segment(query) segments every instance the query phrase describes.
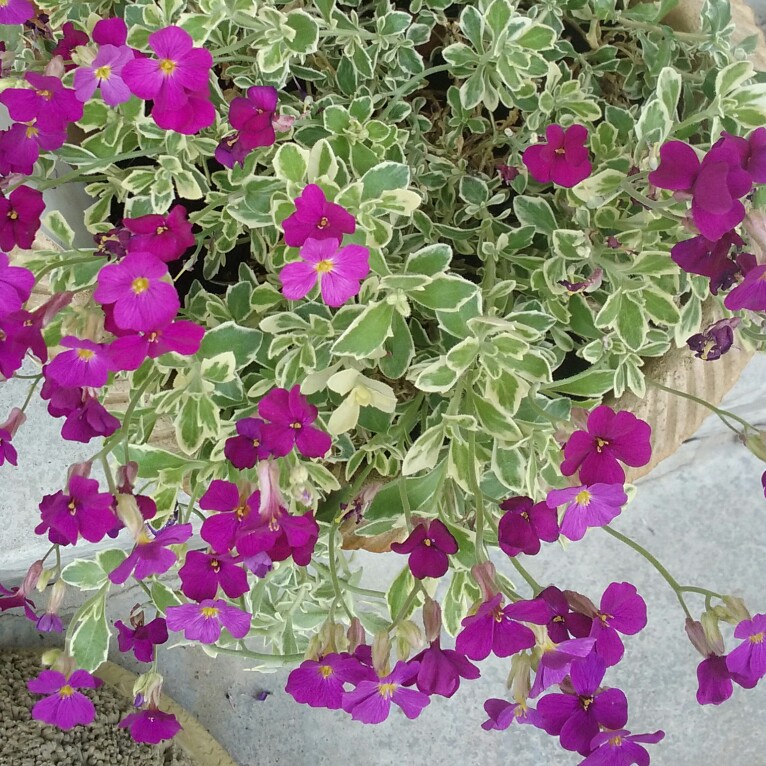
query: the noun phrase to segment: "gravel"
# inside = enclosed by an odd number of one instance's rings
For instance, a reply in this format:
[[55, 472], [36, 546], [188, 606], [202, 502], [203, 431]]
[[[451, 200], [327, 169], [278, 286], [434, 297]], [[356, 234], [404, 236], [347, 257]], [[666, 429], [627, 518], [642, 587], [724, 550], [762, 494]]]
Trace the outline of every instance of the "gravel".
[[26, 682], [37, 675], [41, 669], [38, 656], [33, 653], [17, 651], [1, 651], [0, 659], [0, 766], [195, 766], [188, 756], [170, 742], [167, 747], [142, 745], [134, 742], [127, 731], [117, 727], [118, 722], [132, 708], [131, 701], [106, 685], [94, 690], [82, 690], [93, 700], [96, 710], [96, 720], [89, 726], [80, 726], [65, 732], [32, 719], [30, 711], [34, 703], [42, 697], [28, 693]]

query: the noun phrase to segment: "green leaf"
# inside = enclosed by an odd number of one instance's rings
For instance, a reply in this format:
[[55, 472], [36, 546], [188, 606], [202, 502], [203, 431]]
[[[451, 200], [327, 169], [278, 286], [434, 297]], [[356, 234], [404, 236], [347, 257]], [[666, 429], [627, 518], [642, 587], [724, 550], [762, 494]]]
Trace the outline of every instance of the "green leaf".
[[45, 214], [42, 223], [43, 227], [49, 231], [53, 238], [64, 248], [71, 248], [74, 241], [74, 232], [60, 211], [54, 210]]
[[397, 162], [384, 162], [367, 171], [362, 178], [364, 199], [380, 199], [384, 192], [407, 188], [410, 182], [410, 170], [408, 166]]
[[619, 336], [631, 350], [639, 350], [645, 339], [649, 328], [641, 305], [637, 303], [632, 294], [626, 293], [623, 297], [618, 315], [616, 319], [615, 328]]
[[92, 560], [76, 559], [63, 568], [61, 575], [64, 582], [77, 588], [82, 591], [99, 590], [108, 580], [107, 573], [97, 561]]
[[430, 309], [445, 311], [456, 311], [465, 303], [473, 297], [478, 295], [478, 287], [473, 283], [458, 276], [450, 275], [437, 275], [432, 282], [421, 290], [412, 293], [410, 297], [413, 301]]
[[237, 369], [241, 369], [256, 358], [264, 335], [258, 330], [253, 328], [241, 326], [230, 320], [206, 332], [198, 352], [200, 356], [210, 358], [226, 352], [233, 352], [235, 357]]
[[560, 393], [583, 397], [598, 397], [611, 390], [614, 382], [614, 372], [610, 370], [603, 370], [593, 367], [583, 372], [560, 381], [555, 381], [541, 389], [546, 391], [551, 390]]
[[553, 211], [547, 201], [540, 197], [521, 196], [514, 197], [513, 206], [516, 217], [522, 225], [533, 226], [537, 232], [551, 236], [557, 228], [557, 223]]
[[291, 143], [286, 143], [281, 145], [273, 160], [274, 170], [277, 177], [290, 182], [299, 183], [303, 182], [307, 174], [309, 158], [310, 154], [308, 150]]
[[448, 365], [446, 357], [442, 356], [423, 369], [417, 377], [414, 382], [415, 387], [422, 391], [443, 393], [450, 390], [456, 385], [459, 373]]
[[154, 581], [151, 586], [151, 595], [152, 601], [159, 611], [164, 614], [169, 606], [176, 606], [183, 603], [181, 599], [177, 596], [175, 592], [166, 585], [158, 581]]
[[235, 379], [236, 361], [235, 355], [233, 351], [227, 351], [210, 358], [204, 359], [201, 364], [201, 376], [206, 380], [212, 383], [225, 383]]
[[673, 117], [676, 113], [682, 87], [682, 79], [680, 73], [672, 67], [664, 67], [660, 72], [658, 77], [656, 94], [658, 98], [662, 101], [668, 114]]
[[480, 599], [480, 593], [478, 588], [471, 578], [470, 573], [466, 571], [455, 571], [443, 601], [442, 608], [444, 627], [450, 635], [454, 636], [460, 631], [462, 619], [466, 617], [472, 604]]
[[745, 60], [735, 62], [728, 65], [721, 69], [716, 76], [715, 87], [715, 91], [718, 96], [724, 96], [736, 91], [745, 81], [751, 78], [754, 72], [753, 67], [750, 61]]
[[443, 244], [433, 244], [420, 249], [410, 254], [407, 258], [404, 268], [405, 272], [434, 276], [447, 270], [452, 259], [452, 249], [449, 245]]
[[72, 618], [76, 625], [70, 639], [70, 651], [78, 667], [92, 673], [107, 659], [110, 639], [111, 635], [106, 617], [105, 606], [106, 591], [102, 591], [92, 602], [86, 611], [78, 619]]
[[482, 206], [486, 204], [489, 199], [489, 190], [487, 185], [482, 179], [472, 176], [465, 176], [460, 179], [459, 190], [459, 195], [464, 201], [477, 206]]
[[387, 302], [373, 302], [366, 307], [354, 320], [331, 348], [331, 353], [338, 356], [345, 355], [360, 359], [369, 357], [382, 346], [384, 342], [392, 333], [391, 329], [394, 306]]
[[406, 476], [412, 475], [423, 470], [430, 470], [437, 464], [445, 436], [445, 428], [444, 423], [440, 423], [424, 431], [412, 445], [406, 455], [402, 467], [402, 474]]
[[[410, 571], [409, 566], [405, 565], [402, 570], [392, 583], [386, 595], [386, 599], [392, 621], [400, 616], [400, 613], [415, 585], [415, 579]], [[413, 612], [418, 602], [414, 599], [409, 609], [406, 614], [402, 614], [400, 619], [405, 619]]]
[[318, 35], [318, 26], [315, 20], [308, 14], [300, 10], [292, 10], [287, 16], [285, 24], [296, 33], [292, 39], [285, 39], [282, 44], [286, 44], [293, 52], [301, 54], [308, 54], [317, 51]]
[[648, 316], [654, 321], [672, 326], [676, 325], [681, 319], [680, 311], [672, 299], [669, 295], [658, 290], [648, 288], [644, 288], [641, 293], [644, 303], [644, 308]]

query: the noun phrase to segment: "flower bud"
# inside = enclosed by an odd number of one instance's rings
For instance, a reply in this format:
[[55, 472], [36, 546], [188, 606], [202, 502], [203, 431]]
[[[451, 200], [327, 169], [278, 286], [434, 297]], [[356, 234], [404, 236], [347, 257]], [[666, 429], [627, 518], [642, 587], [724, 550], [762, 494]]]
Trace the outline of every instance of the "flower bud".
[[442, 625], [441, 609], [439, 603], [432, 599], [427, 597], [423, 609], [423, 621], [426, 639], [430, 643], [438, 639], [441, 635]]
[[415, 623], [410, 620], [404, 620], [398, 626], [396, 632], [396, 643], [397, 655], [400, 660], [406, 660], [409, 656], [412, 650], [420, 648], [423, 644], [423, 635], [420, 629]]
[[159, 706], [163, 682], [163, 676], [152, 670], [145, 674], [138, 676], [133, 687], [133, 697], [141, 695], [148, 706]]
[[381, 630], [374, 636], [372, 647], [372, 660], [373, 666], [376, 672], [380, 677], [384, 677], [390, 673], [390, 665], [389, 661], [391, 646], [389, 635], [386, 630]]
[[92, 464], [89, 460], [85, 462], [73, 464], [69, 466], [68, 473], [68, 481], [74, 476], [78, 476], [84, 478], [88, 478], [90, 475]]
[[34, 589], [43, 570], [43, 564], [42, 560], [37, 560], [30, 566], [20, 587], [18, 593], [24, 596], [28, 596]]
[[491, 561], [486, 561], [475, 565], [471, 568], [471, 572], [481, 591], [482, 601], [487, 601], [491, 599], [499, 592], [495, 580], [495, 568]]
[[713, 610], [717, 618], [735, 625], [742, 621], [751, 619], [751, 616], [745, 605], [744, 601], [740, 598], [731, 596], [724, 596], [723, 599], [724, 604], [716, 606]]
[[45, 651], [41, 656], [41, 663], [43, 666], [52, 667], [59, 659], [63, 654], [62, 650], [56, 648]]
[[[51, 669], [60, 672], [67, 678], [78, 668], [73, 657], [66, 655], [63, 651], [57, 650], [52, 650], [43, 656], [49, 655]], [[47, 664], [44, 658], [43, 663]]]
[[688, 637], [692, 644], [703, 657], [707, 657], [711, 653], [711, 649], [701, 622], [687, 617], [685, 621], [685, 629]]
[[74, 292], [64, 291], [55, 294], [46, 302], [32, 312], [35, 321], [40, 320], [43, 327], [46, 327], [59, 312], [70, 304], [74, 296]]
[[701, 617], [701, 622], [706, 639], [710, 649], [709, 653], [713, 653], [717, 655], [723, 655], [725, 650], [723, 637], [720, 631], [718, 620], [713, 611], [705, 611]]
[[743, 221], [743, 225], [749, 236], [750, 244], [758, 263], [762, 264], [766, 263], [766, 211], [753, 208], [748, 212]]
[[7, 431], [11, 438], [14, 437], [19, 427], [25, 422], [26, 418], [25, 414], [20, 408], [15, 407], [12, 408], [6, 421], [0, 424], [0, 430]]
[[65, 69], [62, 55], [57, 55], [52, 57], [45, 67], [43, 72], [45, 76], [52, 76], [61, 79], [65, 73]]
[[741, 437], [744, 444], [750, 452], [756, 456], [761, 461], [766, 462], [766, 432], [758, 431], [757, 433], [745, 435]]
[[310, 638], [304, 656], [308, 660], [318, 660], [322, 655], [322, 641], [317, 633]]
[[53, 567], [49, 568], [45, 568], [41, 573], [37, 583], [35, 587], [38, 592], [43, 593], [45, 590], [49, 582], [54, 576], [57, 572], [57, 568]]
[[135, 497], [130, 494], [119, 493], [116, 497], [116, 512], [118, 517], [129, 531], [132, 536], [137, 540], [144, 528], [144, 520], [139, 508]]
[[138, 473], [138, 464], [134, 461], [129, 461], [125, 465], [117, 467], [116, 474], [116, 484], [119, 491], [126, 494], [131, 494], [133, 490]]
[[506, 683], [507, 688], [511, 691], [512, 696], [518, 701], [527, 700], [531, 687], [531, 679], [532, 657], [528, 652], [523, 652], [513, 656], [511, 660], [511, 668]]
[[356, 650], [358, 646], [364, 643], [366, 638], [365, 631], [359, 619], [354, 617], [351, 621], [346, 635], [349, 643], [348, 651], [353, 653]]

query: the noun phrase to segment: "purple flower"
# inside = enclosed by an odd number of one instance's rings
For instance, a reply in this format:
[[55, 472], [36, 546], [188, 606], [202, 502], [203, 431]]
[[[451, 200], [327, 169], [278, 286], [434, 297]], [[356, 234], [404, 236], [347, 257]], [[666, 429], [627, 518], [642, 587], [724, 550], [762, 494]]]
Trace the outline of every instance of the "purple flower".
[[93, 237], [96, 247], [95, 255], [109, 257], [122, 258], [127, 254], [127, 250], [131, 235], [127, 228], [121, 226], [119, 227], [114, 227], [108, 231], [95, 234]]
[[290, 300], [298, 300], [305, 297], [318, 282], [322, 299], [328, 306], [337, 307], [358, 294], [362, 280], [370, 273], [368, 248], [355, 244], [339, 248], [336, 239], [318, 239], [310, 238], [305, 241], [300, 251], [301, 260], [284, 265], [280, 273], [283, 295]]
[[247, 492], [241, 494], [236, 484], [221, 480], [213, 480], [199, 503], [201, 509], [217, 511], [216, 515], [207, 517], [202, 525], [200, 535], [212, 548], [214, 552], [222, 554], [234, 548], [243, 526], [250, 515], [257, 512], [260, 504], [260, 494], [257, 490], [247, 496]]
[[632, 584], [625, 582], [620, 583], [614, 582], [607, 587], [602, 596], [599, 609], [591, 615], [593, 619], [590, 636], [596, 639], [595, 652], [605, 660], [607, 668], [617, 664], [623, 656], [624, 646], [618, 634], [633, 635], [641, 631], [647, 624], [646, 603]]
[[462, 654], [454, 650], [441, 648], [438, 637], [428, 647], [411, 659], [419, 664], [418, 672], [414, 679], [418, 689], [425, 694], [430, 696], [435, 694], [449, 698], [453, 696], [460, 686], [460, 679], [473, 680], [480, 677], [480, 670], [474, 665]]
[[302, 247], [308, 239], [321, 240], [329, 239], [341, 243], [344, 234], [353, 234], [355, 230], [355, 218], [340, 205], [328, 201], [322, 189], [314, 184], [309, 184], [303, 190], [300, 196], [295, 199], [296, 212], [283, 221], [285, 243], [291, 247]]
[[172, 352], [183, 355], [193, 355], [198, 351], [205, 331], [203, 326], [187, 320], [176, 320], [155, 329], [139, 334], [122, 335], [110, 344], [109, 351], [113, 370], [133, 370], [138, 368], [147, 357], [156, 358], [164, 354]]
[[585, 658], [591, 653], [596, 642], [595, 638], [579, 638], [565, 640], [559, 643], [555, 643], [548, 637], [540, 645], [541, 653], [533, 685], [528, 695], [534, 698], [554, 684], [560, 684], [570, 672], [572, 663], [576, 660]]
[[85, 67], [80, 67], [75, 71], [73, 84], [76, 95], [80, 101], [85, 102], [91, 98], [96, 90], [100, 88], [104, 102], [110, 106], [116, 106], [129, 100], [132, 94], [130, 90], [122, 78], [122, 72], [125, 65], [134, 59], [134, 51], [129, 47], [124, 45], [119, 47], [107, 44], [100, 47], [99, 51], [90, 65]]
[[4, 253], [0, 252], [0, 315], [8, 315], [21, 309], [30, 296], [35, 280], [33, 273], [24, 268], [9, 265], [9, 257]]
[[531, 498], [525, 496], [508, 498], [498, 507], [507, 512], [501, 517], [498, 528], [498, 545], [508, 556], [513, 557], [521, 553], [533, 556], [540, 552], [541, 541], [552, 542], [558, 540], [559, 530], [556, 510], [549, 508], [545, 502], [535, 504]]
[[169, 323], [176, 315], [180, 307], [180, 302], [174, 286], [163, 279], [169, 273], [166, 264], [149, 253], [132, 253], [118, 263], [104, 266], [98, 273], [98, 285], [93, 294], [94, 299], [101, 304], [114, 304], [114, 320], [120, 328], [125, 330], [148, 331]]
[[118, 631], [118, 645], [121, 652], [132, 651], [137, 660], [143, 662], [151, 662], [154, 658], [154, 646], [165, 643], [168, 639], [168, 633], [165, 618], [158, 617], [146, 624], [142, 622], [133, 629], [127, 626], [120, 620], [115, 621], [115, 626]]
[[271, 449], [268, 443], [263, 440], [263, 427], [266, 423], [258, 418], [251, 417], [238, 420], [236, 426], [237, 436], [227, 439], [224, 448], [224, 453], [227, 459], [239, 470], [253, 468], [258, 461], [268, 458], [271, 454]]
[[[743, 166], [750, 175], [755, 183], [766, 183], [766, 128], [760, 127], [751, 132], [747, 139], [747, 147], [743, 157]], [[730, 134], [723, 133], [725, 137]]]
[[621, 484], [596, 483], [588, 486], [570, 487], [563, 489], [549, 491], [546, 502], [552, 509], [567, 503], [560, 527], [560, 533], [572, 541], [581, 540], [588, 528], [605, 526], [620, 514], [622, 507], [627, 501], [627, 497]]
[[26, 311], [22, 310], [4, 317], [0, 314], [0, 374], [7, 378], [11, 378], [20, 367], [27, 352], [31, 351], [41, 362], [45, 362], [47, 358], [47, 348], [41, 333], [42, 324], [34, 315]]
[[184, 30], [176, 26], [170, 26], [149, 34], [148, 44], [158, 58], [140, 57], [128, 62], [122, 70], [123, 79], [133, 94], [142, 99], [154, 101], [152, 116], [160, 127], [189, 134], [211, 125], [215, 118], [215, 111], [208, 99], [208, 80], [213, 61], [210, 53], [205, 49], [194, 47], [192, 37]]
[[693, 148], [681, 141], [669, 141], [660, 148], [660, 164], [656, 170], [649, 174], [648, 181], [657, 187], [692, 196], [691, 215], [697, 228], [703, 236], [710, 240], [717, 240], [739, 224], [745, 218], [745, 209], [740, 199], [750, 192], [752, 185], [752, 177], [742, 166], [742, 159], [738, 148], [733, 142], [717, 142], [700, 162]]
[[626, 477], [620, 462], [635, 467], [646, 465], [651, 457], [651, 426], [628, 411], [614, 412], [610, 407], [603, 405], [596, 408], [588, 415], [586, 431], [578, 430], [571, 435], [564, 448], [565, 459], [560, 468], [565, 477], [572, 475], [579, 470], [580, 481], [585, 484], [622, 484]]
[[17, 452], [11, 441], [15, 436], [19, 428], [27, 420], [24, 412], [20, 409], [14, 406], [11, 410], [7, 419], [2, 423], [0, 423], [0, 466], [7, 462], [11, 465], [17, 465]]
[[145, 215], [137, 218], [123, 218], [123, 224], [132, 233], [128, 245], [128, 250], [132, 253], [149, 253], [164, 262], [169, 262], [179, 259], [187, 250], [195, 244], [195, 238], [192, 232], [192, 224], [188, 221], [186, 208], [181, 205], [175, 205], [166, 216], [154, 214]]
[[416, 676], [419, 666], [417, 662], [403, 662], [399, 661], [389, 675], [375, 680], [362, 680], [355, 689], [345, 694], [342, 701], [342, 709], [352, 714], [352, 719], [371, 724], [380, 723], [388, 718], [392, 703], [400, 707], [408, 719], [415, 719], [430, 702], [428, 696], [419, 691], [405, 687], [405, 684]]
[[521, 624], [518, 620], [542, 624], [548, 619], [548, 609], [543, 603], [532, 601], [519, 601], [502, 607], [503, 594], [497, 594], [491, 599], [482, 603], [476, 613], [461, 620], [463, 628], [457, 637], [455, 649], [460, 653], [473, 660], [483, 660], [492, 653], [499, 657], [507, 657], [536, 645], [535, 636], [531, 629]]
[[220, 638], [222, 627], [226, 628], [234, 638], [241, 639], [246, 636], [250, 628], [251, 618], [250, 614], [231, 605], [220, 599], [216, 600], [207, 599], [197, 604], [185, 604], [177, 606], [171, 606], [166, 609], [166, 618], [168, 628], [174, 631], [183, 631], [185, 638], [189, 640], [198, 640], [202, 643], [209, 644], [213, 643]]
[[167, 546], [186, 542], [192, 536], [192, 524], [181, 524], [167, 527], [150, 537], [151, 529], [147, 526], [140, 532], [134, 548], [130, 555], [109, 574], [110, 581], [116, 584], [123, 584], [131, 574], [139, 581], [149, 576], [163, 574], [169, 570], [175, 563], [177, 559], [175, 553], [167, 548]]
[[[577, 612], [571, 611], [569, 603], [564, 593], [554, 586], [550, 586], [538, 594], [537, 600], [543, 602], [549, 609], [548, 621], [545, 623], [548, 636], [556, 645], [573, 637], [580, 638], [589, 637], [592, 624], [592, 617]], [[595, 605], [592, 610], [595, 614]]]
[[695, 352], [695, 356], [705, 361], [712, 361], [718, 359], [730, 350], [734, 342], [734, 330], [739, 324], [741, 320], [736, 317], [728, 319], [721, 319], [710, 326], [702, 333], [695, 334], [687, 340], [687, 344], [691, 350]]
[[155, 745], [164, 740], [170, 740], [183, 728], [172, 713], [167, 713], [151, 707], [146, 709], [126, 715], [119, 723], [119, 728], [128, 728], [132, 737], [136, 742]]
[[700, 661], [696, 671], [698, 682], [698, 689], [695, 697], [700, 705], [710, 704], [718, 705], [732, 697], [733, 689], [732, 675], [728, 669], [726, 657], [713, 654]]
[[104, 385], [107, 381], [112, 365], [108, 346], [72, 336], [66, 336], [60, 341], [60, 345], [71, 350], [58, 354], [44, 369], [45, 377], [52, 380], [57, 384], [65, 388], [91, 387], [98, 388]]
[[[61, 56], [66, 62], [71, 62], [72, 56], [72, 52], [78, 47], [88, 45], [89, 39], [87, 32], [76, 29], [72, 22], [65, 22], [62, 28], [63, 35], [52, 52], [52, 56]], [[65, 66], [66, 71], [70, 70], [74, 65], [70, 63]]]
[[505, 700], [494, 698], [489, 698], [484, 703], [484, 709], [489, 718], [481, 724], [484, 730], [505, 730], [514, 722], [521, 724], [531, 724], [537, 727], [541, 727], [542, 719], [536, 710], [527, 706], [525, 702], [509, 702]]
[[12, 119], [18, 122], [29, 122], [36, 121], [36, 125], [44, 132], [60, 132], [67, 124], [79, 120], [83, 114], [83, 106], [76, 96], [74, 90], [64, 87], [59, 78], [29, 71], [25, 75], [25, 80], [33, 87], [29, 88], [8, 88], [0, 93], [0, 102], [5, 104]]
[[509, 186], [514, 179], [520, 174], [520, 171], [515, 167], [502, 163], [497, 165], [496, 164], [496, 169], [503, 183]]
[[241, 140], [238, 132], [234, 132], [222, 138], [215, 150], [214, 155], [215, 159], [222, 165], [228, 168], [233, 168], [236, 164], [243, 165], [250, 151]]
[[92, 32], [93, 41], [99, 45], [112, 45], [118, 47], [126, 44], [127, 38], [127, 26], [123, 19], [115, 17], [116, 18], [108, 18], [99, 20], [95, 25]]
[[40, 225], [40, 217], [45, 207], [41, 191], [25, 186], [18, 186], [6, 197], [0, 195], [0, 250], [8, 251], [17, 246], [23, 249], [31, 248], [37, 231]]
[[581, 125], [572, 125], [565, 129], [556, 123], [546, 127], [546, 143], [539, 143], [526, 148], [521, 159], [534, 179], [540, 183], [552, 183], [569, 189], [578, 184], [589, 176], [592, 171], [588, 150], [585, 145], [588, 139], [588, 129]]
[[74, 393], [79, 393], [81, 401], [79, 405], [66, 414], [66, 419], [61, 431], [62, 437], [67, 440], [85, 443], [98, 436], [107, 437], [113, 434], [120, 426], [120, 421], [106, 410], [96, 397], [80, 389], [73, 389]]
[[391, 544], [391, 551], [402, 554], [409, 554], [408, 564], [413, 576], [419, 579], [430, 577], [439, 578], [447, 572], [449, 565], [448, 554], [455, 554], [458, 550], [457, 542], [446, 526], [438, 518], [428, 522], [424, 522], [417, 525], [404, 542]]
[[95, 715], [95, 708], [91, 700], [77, 690], [98, 688], [103, 682], [84, 670], [75, 670], [68, 678], [58, 671], [52, 670], [43, 670], [36, 678], [28, 681], [27, 686], [31, 693], [49, 695], [35, 704], [32, 710], [32, 718], [56, 726], [61, 729], [67, 731], [78, 725], [87, 725], [93, 722]]
[[368, 668], [362, 665], [356, 657], [346, 654], [330, 653], [318, 660], [306, 660], [289, 674], [285, 690], [297, 702], [318, 708], [341, 709], [344, 692], [344, 684], [349, 683], [355, 685], [365, 679], [374, 678], [374, 673]]
[[590, 276], [584, 280], [576, 282], [571, 282], [567, 280], [561, 280], [557, 283], [561, 285], [570, 293], [574, 293], [583, 292], [588, 293], [593, 292], [601, 286], [603, 278], [603, 269], [597, 266], [592, 272]]
[[737, 275], [740, 271], [740, 266], [730, 255], [732, 247], [743, 247], [744, 241], [732, 230], [715, 241], [711, 241], [700, 235], [696, 237], [679, 242], [671, 248], [671, 258], [679, 267], [688, 273], [697, 274], [708, 277], [710, 281], [711, 294], [716, 295], [719, 290], [726, 290], [733, 284]]
[[261, 399], [258, 405], [258, 415], [269, 423], [263, 427], [263, 437], [270, 445], [273, 457], [281, 457], [288, 454], [295, 445], [304, 457], [323, 457], [330, 450], [332, 443], [331, 437], [326, 433], [311, 425], [317, 419], [318, 410], [301, 394], [299, 385], [295, 385], [292, 389], [277, 388], [273, 389]]
[[0, 6], [0, 25], [22, 24], [28, 20], [34, 17], [35, 13], [34, 5], [28, 0], [8, 0]]
[[253, 86], [248, 89], [246, 98], [238, 97], [232, 100], [229, 111], [229, 121], [231, 125], [239, 133], [239, 142], [245, 151], [249, 151], [257, 147], [271, 146], [276, 140], [275, 130], [272, 124], [272, 119], [276, 110], [278, 98], [278, 91], [273, 86]]
[[724, 301], [725, 307], [731, 311], [746, 309], [754, 311], [763, 311], [766, 307], [766, 265], [757, 265], [747, 271], [742, 282], [727, 295]]
[[665, 735], [661, 730], [651, 733], [634, 735], [624, 729], [603, 731], [595, 735], [590, 744], [591, 753], [581, 762], [579, 766], [630, 766], [634, 763], [638, 766], [649, 766], [650, 756], [646, 749], [639, 744], [656, 743], [662, 740]]
[[240, 597], [249, 590], [249, 586], [246, 573], [243, 568], [237, 565], [229, 554], [209, 554], [198, 551], [189, 551], [186, 556], [185, 562], [179, 571], [182, 592], [189, 598], [196, 601], [215, 598], [217, 594], [219, 586], [228, 597], [232, 599]]
[[76, 544], [79, 535], [89, 542], [99, 542], [117, 522], [113, 507], [114, 499], [111, 494], [98, 492], [98, 481], [74, 474], [68, 481], [68, 495], [61, 491], [44, 497], [39, 506], [43, 520], [35, 529], [35, 533], [41, 535], [47, 531], [50, 542], [61, 545]]
[[738, 639], [744, 639], [740, 645], [730, 652], [726, 658], [726, 667], [739, 683], [747, 688], [752, 688], [766, 673], [766, 614], [756, 614], [753, 618], [741, 621], [735, 628], [734, 637]]
[[546, 695], [538, 701], [537, 710], [542, 720], [542, 728], [549, 734], [560, 737], [560, 742], [563, 748], [586, 755], [591, 751], [590, 743], [599, 732], [600, 725], [610, 729], [620, 729], [627, 721], [627, 699], [621, 690], [614, 688], [604, 689], [600, 687], [606, 668], [604, 661], [594, 653], [586, 658], [573, 663], [570, 675], [572, 693], [555, 693]]

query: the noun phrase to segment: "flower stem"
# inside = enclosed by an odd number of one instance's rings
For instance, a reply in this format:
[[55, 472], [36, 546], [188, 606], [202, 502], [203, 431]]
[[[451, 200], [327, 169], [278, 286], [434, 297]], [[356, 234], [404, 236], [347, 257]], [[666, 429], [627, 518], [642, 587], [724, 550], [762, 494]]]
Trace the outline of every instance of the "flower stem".
[[408, 532], [412, 532], [412, 527], [411, 508], [406, 487], [406, 478], [403, 474], [398, 481], [399, 493]]
[[410, 593], [388, 628], [389, 632], [401, 623], [409, 611], [421, 590], [422, 584], [418, 581], [413, 587]]
[[32, 384], [31, 384], [24, 402], [20, 408], [22, 412], [25, 412], [33, 396], [36, 389], [42, 378], [42, 373], [35, 378]]
[[714, 412], [722, 421], [725, 425], [736, 433], [740, 432], [728, 422], [725, 418], [729, 418], [739, 423], [747, 429], [758, 432], [757, 429], [747, 421], [731, 412], [716, 407], [705, 400], [688, 393], [669, 387], [648, 378], [645, 380], [649, 385], [682, 398], [684, 398], [696, 403]]
[[471, 431], [468, 437], [468, 483], [474, 498], [476, 509], [475, 532], [475, 549], [478, 564], [488, 559], [484, 545], [484, 522], [485, 508], [483, 495], [477, 474], [476, 445], [476, 437], [475, 432]]
[[433, 74], [450, 70], [451, 65], [447, 64], [443, 64], [428, 68], [406, 81], [389, 96], [388, 104], [377, 119], [385, 120], [389, 113], [399, 102], [412, 86], [417, 84], [424, 79]]
[[516, 557], [512, 557], [511, 562], [512, 564], [527, 583], [533, 591], [533, 596], [536, 596], [539, 592], [543, 590], [542, 586], [538, 583], [526, 569], [517, 559]]
[[682, 594], [685, 589], [676, 581], [668, 571], [657, 559], [638, 543], [608, 526], [605, 526], [601, 529], [630, 547], [644, 557], [659, 573], [673, 590], [679, 602], [687, 617], [693, 618], [686, 604]]
[[337, 522], [333, 521], [330, 526], [328, 541], [328, 560], [331, 579], [335, 593], [336, 598], [349, 620], [353, 620], [353, 615], [344, 598], [340, 585], [337, 573], [335, 553], [335, 539], [337, 531]]
[[69, 260], [65, 260], [54, 263], [48, 265], [37, 274], [35, 275], [38, 285], [47, 274], [59, 268], [66, 268], [77, 265], [87, 263], [92, 263], [95, 256], [91, 254], [90, 256], [81, 258], [76, 258]]
[[112, 495], [116, 494], [116, 487], [114, 479], [108, 461], [107, 455], [105, 454], [100, 457], [109, 490]]
[[220, 56], [226, 55], [234, 52], [244, 47], [248, 47], [256, 43], [262, 37], [262, 33], [255, 33], [227, 46], [221, 48], [215, 51], [211, 51], [216, 59]]
[[254, 659], [266, 662], [275, 662], [281, 665], [286, 665], [296, 663], [305, 659], [304, 654], [292, 654], [282, 655], [251, 651], [243, 648], [239, 648], [235, 649], [213, 645], [216, 652]]

